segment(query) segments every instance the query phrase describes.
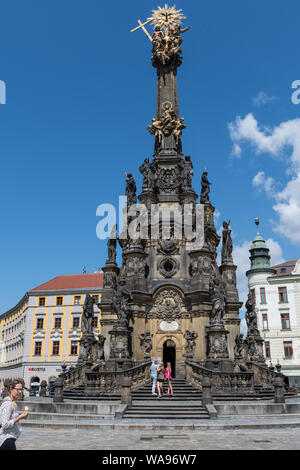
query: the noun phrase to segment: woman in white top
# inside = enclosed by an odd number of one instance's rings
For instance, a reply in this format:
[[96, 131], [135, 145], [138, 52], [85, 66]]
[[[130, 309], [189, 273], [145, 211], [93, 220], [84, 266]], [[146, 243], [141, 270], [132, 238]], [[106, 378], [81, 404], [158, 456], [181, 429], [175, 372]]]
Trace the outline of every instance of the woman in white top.
[[15, 440], [20, 436], [21, 432], [21, 426], [19, 422], [22, 419], [26, 419], [28, 415], [29, 411], [28, 410], [21, 413], [17, 412], [17, 405], [15, 400], [21, 397], [23, 389], [22, 383], [18, 380], [13, 380], [9, 385], [9, 392], [7, 397], [3, 401], [0, 408], [0, 450], [16, 450]]

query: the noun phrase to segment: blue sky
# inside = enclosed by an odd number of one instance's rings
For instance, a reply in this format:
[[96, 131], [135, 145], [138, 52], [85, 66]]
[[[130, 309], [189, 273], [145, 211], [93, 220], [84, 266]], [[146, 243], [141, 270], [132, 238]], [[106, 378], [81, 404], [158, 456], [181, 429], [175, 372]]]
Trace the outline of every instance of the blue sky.
[[[153, 137], [146, 131], [155, 113], [156, 71], [151, 66], [151, 43], [142, 31], [130, 33], [139, 18], [145, 20], [160, 3], [140, 0], [105, 2], [94, 0], [42, 0], [12, 0], [2, 5], [0, 36], [1, 47], [0, 78], [6, 85], [6, 104], [0, 105], [1, 205], [2, 226], [0, 279], [1, 283], [0, 314], [14, 306], [28, 290], [58, 275], [81, 273], [84, 265], [90, 273], [105, 264], [107, 253], [106, 242], [96, 238], [96, 208], [103, 203], [117, 204], [119, 195], [125, 194], [124, 171], [132, 172], [141, 191], [140, 164], [153, 153]], [[219, 214], [215, 224], [218, 230], [223, 220], [231, 220], [235, 246], [235, 261], [239, 266], [239, 281], [244, 291], [243, 274], [248, 267], [248, 247], [256, 232], [253, 220], [258, 216], [261, 220], [260, 232], [269, 241], [274, 262], [299, 257], [300, 231], [300, 176], [300, 153], [298, 143], [300, 106], [292, 103], [292, 82], [300, 78], [298, 53], [300, 4], [296, 1], [220, 0], [196, 2], [183, 0], [175, 3], [186, 15], [184, 25], [193, 27], [184, 36], [182, 65], [178, 73], [180, 113], [188, 127], [183, 132], [183, 151], [191, 156], [194, 166], [193, 188], [199, 193], [202, 170], [206, 167], [211, 183], [211, 200]]]

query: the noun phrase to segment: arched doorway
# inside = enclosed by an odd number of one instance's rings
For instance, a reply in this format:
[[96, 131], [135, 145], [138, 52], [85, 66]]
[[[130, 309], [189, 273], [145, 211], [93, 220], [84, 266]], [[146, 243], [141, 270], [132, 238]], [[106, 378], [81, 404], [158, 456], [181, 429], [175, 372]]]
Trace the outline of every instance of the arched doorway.
[[172, 363], [171, 364], [172, 372], [172, 378], [175, 378], [176, 374], [176, 346], [174, 341], [170, 339], [167, 339], [163, 345], [163, 360], [165, 367], [168, 362]]

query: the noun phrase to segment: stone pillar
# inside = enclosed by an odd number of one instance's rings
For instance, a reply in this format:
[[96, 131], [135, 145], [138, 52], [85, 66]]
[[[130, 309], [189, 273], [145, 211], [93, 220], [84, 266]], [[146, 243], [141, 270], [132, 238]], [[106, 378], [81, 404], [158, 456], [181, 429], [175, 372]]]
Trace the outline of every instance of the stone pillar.
[[211, 378], [209, 377], [203, 377], [202, 382], [202, 404], [203, 406], [213, 404], [212, 389], [212, 385]]
[[61, 403], [64, 401], [63, 394], [63, 388], [64, 384], [63, 379], [62, 377], [58, 377], [54, 384], [54, 393], [53, 402], [57, 403]]
[[274, 403], [285, 403], [284, 390], [284, 386], [282, 377], [279, 376], [274, 379], [275, 394], [274, 397]]
[[218, 325], [214, 325], [207, 328], [208, 354], [207, 361], [206, 359], [205, 367], [212, 370], [216, 370], [216, 363], [218, 363], [218, 370], [220, 371], [229, 372], [233, 371], [233, 362], [229, 358], [227, 343], [227, 336], [229, 332], [226, 330], [222, 324]]
[[132, 382], [131, 377], [124, 376], [123, 378], [122, 376], [121, 385], [122, 389], [121, 390], [121, 402], [122, 404], [126, 404], [129, 406], [133, 405], [132, 404], [131, 388]]

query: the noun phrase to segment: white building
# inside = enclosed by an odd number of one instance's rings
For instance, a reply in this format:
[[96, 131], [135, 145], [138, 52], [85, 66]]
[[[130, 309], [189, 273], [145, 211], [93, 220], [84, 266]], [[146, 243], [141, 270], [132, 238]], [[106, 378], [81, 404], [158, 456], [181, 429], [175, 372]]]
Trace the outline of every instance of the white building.
[[97, 297], [94, 307], [94, 333], [96, 337], [100, 332], [100, 311], [96, 304], [100, 302], [100, 296], [102, 291], [103, 277], [102, 273], [59, 276], [27, 292], [17, 305], [0, 316], [0, 385], [2, 389], [5, 379], [23, 378], [26, 387], [31, 388], [32, 383], [40, 383], [43, 379], [48, 382], [62, 371], [61, 366], [64, 362], [68, 365], [76, 365], [79, 353], [79, 340], [81, 336], [80, 323], [83, 304], [87, 293]]
[[247, 273], [249, 289], [255, 299], [258, 316], [258, 327], [261, 335], [264, 340], [264, 351], [266, 359], [275, 365], [278, 361], [282, 366], [282, 372], [288, 376], [290, 385], [300, 386], [300, 259], [296, 259], [271, 267], [269, 250], [261, 236], [258, 232], [250, 247], [251, 268]]

